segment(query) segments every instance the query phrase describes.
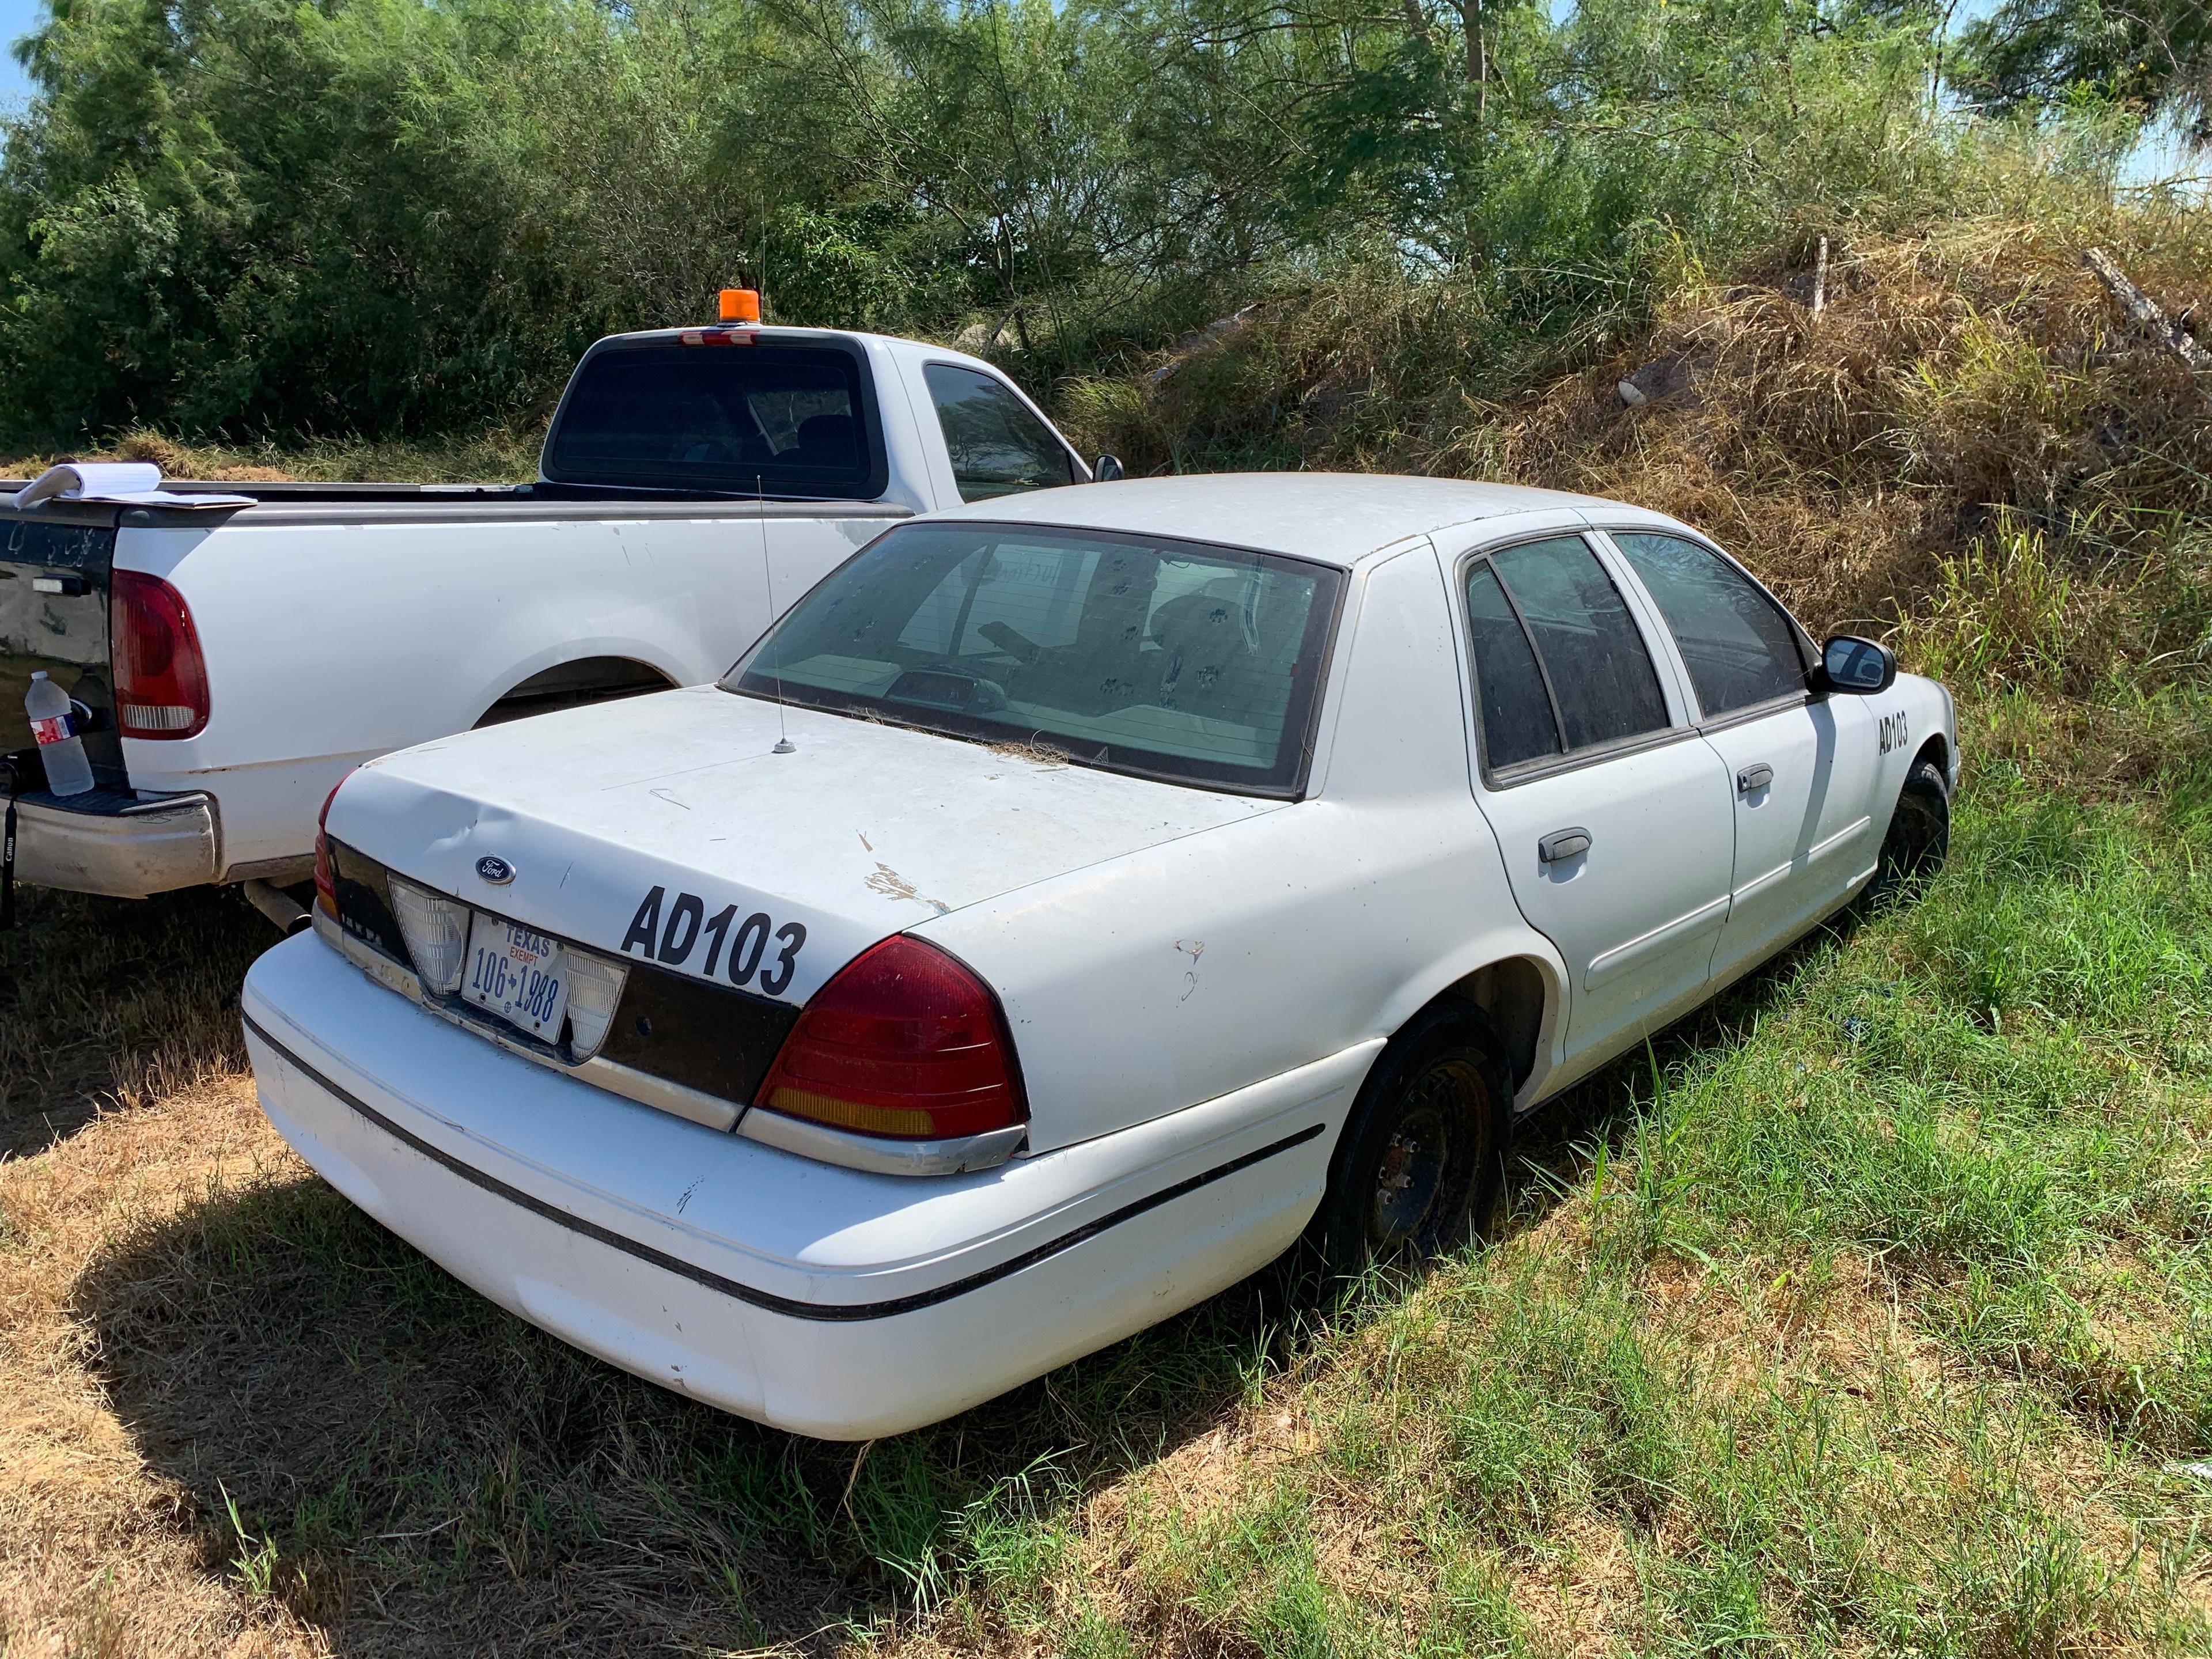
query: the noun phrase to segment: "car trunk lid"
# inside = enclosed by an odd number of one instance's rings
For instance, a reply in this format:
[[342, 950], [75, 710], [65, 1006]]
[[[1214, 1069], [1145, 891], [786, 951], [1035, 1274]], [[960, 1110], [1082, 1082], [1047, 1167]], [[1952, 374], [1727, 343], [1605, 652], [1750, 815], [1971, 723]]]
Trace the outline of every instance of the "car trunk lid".
[[803, 1003], [842, 965], [879, 939], [985, 899], [1193, 833], [1279, 809], [1287, 803], [1176, 786], [1071, 764], [1043, 752], [992, 746], [700, 687], [556, 714], [444, 739], [370, 763], [345, 786], [329, 817], [332, 836], [423, 884], [560, 937], [792, 1003]]

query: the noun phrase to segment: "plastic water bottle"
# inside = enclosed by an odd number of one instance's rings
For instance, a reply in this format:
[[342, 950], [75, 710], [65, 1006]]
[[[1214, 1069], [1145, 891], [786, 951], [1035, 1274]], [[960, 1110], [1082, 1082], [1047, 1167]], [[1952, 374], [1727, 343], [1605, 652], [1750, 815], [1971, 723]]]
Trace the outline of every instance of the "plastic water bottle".
[[51, 793], [62, 797], [78, 794], [94, 788], [94, 780], [82, 738], [70, 731], [71, 699], [41, 671], [33, 672], [25, 705]]

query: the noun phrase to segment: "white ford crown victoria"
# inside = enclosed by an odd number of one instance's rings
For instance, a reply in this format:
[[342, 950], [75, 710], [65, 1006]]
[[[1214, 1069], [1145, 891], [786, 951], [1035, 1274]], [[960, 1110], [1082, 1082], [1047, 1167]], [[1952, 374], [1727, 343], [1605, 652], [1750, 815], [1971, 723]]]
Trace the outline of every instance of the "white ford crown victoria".
[[1333, 1261], [1431, 1255], [1468, 1237], [1496, 1200], [1513, 1119], [1773, 953], [1873, 882], [1900, 882], [1942, 859], [1959, 761], [1950, 698], [1870, 641], [1811, 640], [1742, 568], [1680, 523], [1614, 502], [1512, 488], [1394, 477], [1285, 475], [1131, 481], [1012, 498], [896, 526], [812, 589], [721, 682], [469, 732], [363, 765], [326, 805], [316, 929], [264, 955], [246, 981], [244, 1018], [265, 1111], [340, 1191], [489, 1297], [593, 1354], [733, 1412], [819, 1437], [873, 1437], [938, 1419], [1196, 1303], [1310, 1235]]

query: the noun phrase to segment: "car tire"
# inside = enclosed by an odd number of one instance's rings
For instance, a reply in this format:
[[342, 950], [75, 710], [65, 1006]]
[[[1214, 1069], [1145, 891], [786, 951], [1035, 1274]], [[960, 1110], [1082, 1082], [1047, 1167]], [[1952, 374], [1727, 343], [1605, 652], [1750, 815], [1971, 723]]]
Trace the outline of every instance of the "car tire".
[[1486, 1228], [1501, 1192], [1512, 1124], [1512, 1091], [1501, 1045], [1488, 1018], [1469, 1005], [1427, 1009], [1392, 1038], [1364, 1083], [1331, 1161], [1328, 1184], [1308, 1236], [1329, 1271], [1350, 1275], [1373, 1265], [1418, 1268], [1468, 1243]]
[[1880, 852], [1876, 870], [1865, 891], [1865, 899], [1877, 903], [1911, 894], [1940, 872], [1947, 858], [1950, 836], [1949, 791], [1944, 771], [1935, 761], [1925, 757], [1916, 760], [1908, 774]]

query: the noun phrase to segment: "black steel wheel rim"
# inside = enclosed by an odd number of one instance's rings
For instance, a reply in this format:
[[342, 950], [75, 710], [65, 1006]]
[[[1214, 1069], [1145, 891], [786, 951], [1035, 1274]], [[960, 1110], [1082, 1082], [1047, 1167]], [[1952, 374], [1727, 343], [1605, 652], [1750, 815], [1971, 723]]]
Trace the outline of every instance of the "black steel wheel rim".
[[1386, 1258], [1413, 1251], [1426, 1254], [1449, 1242], [1452, 1218], [1448, 1213], [1468, 1150], [1466, 1141], [1481, 1139], [1480, 1109], [1484, 1085], [1477, 1068], [1462, 1060], [1444, 1060], [1428, 1066], [1407, 1088], [1405, 1105], [1379, 1151], [1366, 1208], [1367, 1243], [1375, 1256]]

